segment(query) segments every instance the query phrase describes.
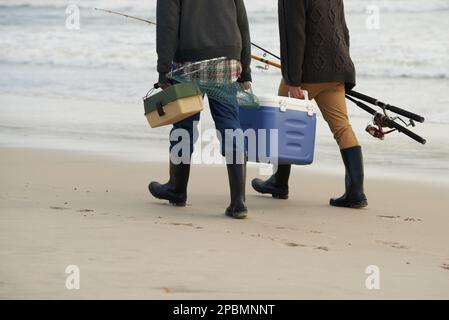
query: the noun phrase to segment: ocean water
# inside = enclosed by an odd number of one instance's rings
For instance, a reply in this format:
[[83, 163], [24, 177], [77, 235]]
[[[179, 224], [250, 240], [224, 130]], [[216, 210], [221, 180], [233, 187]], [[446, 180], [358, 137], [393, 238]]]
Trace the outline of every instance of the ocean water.
[[[0, 0], [0, 146], [9, 146], [95, 151], [126, 156], [136, 160], [155, 160], [166, 159], [167, 128], [150, 129], [145, 121], [141, 99], [156, 80], [155, 27], [147, 24], [96, 11], [94, 7], [107, 8], [155, 20], [156, 0], [145, 1], [129, 0], [85, 0], [81, 1], [45, 0]], [[370, 119], [369, 115], [348, 103], [354, 127], [364, 147], [367, 167], [407, 174], [447, 174], [449, 167], [449, 150], [447, 134], [449, 127], [449, 0], [345, 0], [348, 24], [351, 34], [351, 51], [358, 73], [358, 90], [426, 116], [426, 123], [417, 125], [416, 132], [428, 138], [428, 144], [423, 146], [399, 134], [393, 134], [382, 142], [374, 139], [363, 132]], [[251, 27], [252, 41], [274, 52], [279, 53], [279, 43], [277, 23], [277, 0], [246, 0]], [[319, 122], [315, 165], [340, 168], [338, 150], [322, 118]], [[276, 93], [280, 75], [278, 70], [253, 62], [254, 93]], [[77, 5], [80, 11], [80, 30], [66, 29], [67, 5]], [[367, 28], [368, 9], [374, 5], [379, 11], [379, 29]], [[213, 124], [206, 110], [203, 120], [204, 128]], [[255, 48], [254, 53], [263, 54]]]

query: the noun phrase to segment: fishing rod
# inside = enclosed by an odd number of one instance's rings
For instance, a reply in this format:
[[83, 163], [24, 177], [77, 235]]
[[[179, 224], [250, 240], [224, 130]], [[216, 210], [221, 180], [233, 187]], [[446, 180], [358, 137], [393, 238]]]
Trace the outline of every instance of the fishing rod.
[[[370, 125], [367, 127], [366, 131], [375, 137], [383, 140], [386, 134], [395, 131], [397, 131], [405, 134], [416, 141], [425, 144], [426, 140], [394, 121], [398, 119], [401, 121], [407, 126], [415, 126], [414, 121], [422, 123], [425, 121], [424, 117], [394, 106], [388, 104], [363, 94], [351, 90], [346, 94], [346, 98], [356, 104], [356, 105], [374, 116], [373, 122], [377, 127]], [[115, 11], [98, 8], [94, 8], [95, 10], [102, 11], [107, 13], [119, 15], [127, 18], [145, 22], [152, 25], [156, 25], [156, 22], [149, 20]], [[281, 68], [281, 64], [253, 54], [250, 56], [255, 60], [280, 69]], [[409, 125], [399, 117], [393, 118], [387, 115], [387, 110], [411, 119]], [[277, 59], [281, 60], [279, 56], [254, 43], [251, 42], [252, 45]], [[355, 98], [359, 99], [379, 107], [383, 110], [383, 114], [378, 112]], [[394, 129], [387, 132], [382, 131], [386, 127]]]
[[[373, 115], [373, 122], [375, 126], [369, 124], [366, 130], [368, 133], [379, 139], [384, 140], [385, 135], [395, 131], [397, 131], [406, 135], [416, 141], [424, 145], [428, 141], [395, 121], [397, 119], [404, 121], [399, 118], [393, 118], [389, 116], [385, 113], [380, 113], [375, 110], [369, 106], [358, 100], [346, 93], [346, 98], [357, 105], [359, 107], [369, 113]], [[383, 128], [391, 128], [392, 130], [384, 133]]]
[[412, 120], [422, 123], [425, 121], [425, 118], [419, 115], [391, 105], [378, 100], [377, 99], [358, 92], [351, 90], [350, 91], [346, 93], [346, 94], [358, 99], [362, 100], [366, 102], [377, 106], [385, 110], [388, 110], [400, 115], [404, 116]]
[[[355, 91], [350, 89], [346, 94], [350, 96], [361, 100], [379, 107], [385, 111], [386, 110], [390, 111], [408, 118], [411, 122], [411, 125], [414, 126], [413, 120], [424, 124], [425, 118], [419, 115], [397, 107], [383, 102], [377, 99]], [[253, 59], [274, 67], [281, 68], [281, 64], [272, 61], [252, 54]], [[281, 58], [269, 51], [262, 47], [252, 44], [257, 48], [274, 57], [281, 60]]]
[[152, 20], [145, 19], [138, 17], [122, 13], [110, 10], [98, 8], [94, 8], [94, 10], [106, 12], [107, 13], [119, 15], [130, 19], [133, 19], [148, 23], [152, 25], [156, 25], [156, 22], [150, 21]]
[[280, 69], [281, 68], [281, 64], [277, 63], [272, 61], [256, 55], [253, 54], [251, 55], [253, 59], [266, 64]]
[[[421, 144], [425, 144], [426, 140], [411, 131], [405, 127], [394, 121], [399, 120], [404, 123], [405, 126], [410, 126], [415, 127], [414, 121], [424, 123], [425, 118], [419, 115], [397, 107], [383, 102], [377, 99], [355, 91], [351, 90], [346, 93], [346, 98], [357, 105], [359, 107], [372, 115], [373, 115], [373, 125], [368, 125], [366, 131], [373, 136], [382, 140], [384, 140], [385, 135], [395, 131], [403, 133]], [[257, 60], [264, 63], [281, 69], [281, 65], [270, 60], [253, 55], [253, 59]], [[408, 125], [402, 118], [398, 117], [393, 118], [387, 115], [387, 110], [410, 119]], [[362, 102], [355, 99], [356, 98], [379, 107], [384, 111], [380, 113]], [[382, 131], [385, 127], [393, 129], [386, 132]]]
[[[104, 9], [100, 8], [94, 8], [95, 10], [117, 15], [122, 16], [126, 18], [132, 19], [140, 21], [145, 22], [152, 25], [156, 25], [158, 24], [154, 21], [123, 13], [111, 10]], [[280, 68], [280, 64], [271, 61], [255, 55], [252, 55], [252, 58], [256, 60], [275, 67]], [[273, 53], [256, 44], [251, 42], [251, 45], [280, 60], [280, 57], [277, 56]]]
[[[367, 126], [366, 131], [372, 136], [381, 140], [384, 140], [386, 134], [397, 131], [406, 135], [416, 141], [422, 144], [426, 144], [426, 140], [395, 121], [396, 120], [403, 122], [405, 126], [415, 126], [414, 120], [421, 123], [425, 122], [425, 118], [419, 115], [383, 102], [377, 99], [352, 90], [346, 93], [346, 98], [357, 105], [360, 108], [373, 115], [373, 124]], [[253, 55], [253, 59], [257, 60], [264, 63], [281, 69], [281, 65], [267, 59]], [[408, 118], [410, 122], [407, 124], [401, 117], [391, 117], [387, 114], [387, 110]], [[372, 108], [360, 101], [355, 99], [356, 98], [379, 107], [383, 110], [383, 114], [378, 112]], [[393, 129], [386, 132], [382, 128], [390, 128]]]
[[[275, 58], [279, 60], [281, 60], [281, 58], [277, 55], [258, 45], [254, 43], [251, 43], [253, 46], [265, 52], [265, 53], [270, 55]], [[269, 61], [268, 59], [267, 61]]]

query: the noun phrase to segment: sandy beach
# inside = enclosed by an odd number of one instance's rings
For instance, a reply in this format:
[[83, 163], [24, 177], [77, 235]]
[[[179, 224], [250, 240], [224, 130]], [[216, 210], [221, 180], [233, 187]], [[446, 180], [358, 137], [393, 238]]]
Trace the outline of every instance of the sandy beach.
[[[269, 299], [334, 298], [341, 299], [424, 298], [449, 299], [449, 215], [448, 184], [403, 181], [368, 177], [366, 185], [370, 206], [365, 210], [351, 210], [331, 208], [327, 204], [329, 196], [342, 192], [342, 177], [306, 172], [298, 167], [291, 182], [291, 200], [281, 201], [258, 195], [248, 187], [249, 220], [238, 221], [227, 218], [222, 214], [228, 200], [227, 178], [224, 167], [195, 166], [192, 171], [188, 207], [174, 208], [150, 197], [146, 188], [151, 179], [166, 180], [166, 163], [127, 162], [78, 153], [22, 149], [0, 149], [0, 298], [79, 299], [85, 298], [190, 299], [245, 299], [256, 298]], [[67, 265], [77, 265], [80, 270], [80, 290], [68, 290], [65, 286]], [[365, 284], [367, 266], [376, 265], [380, 271], [380, 290], [368, 290]], [[258, 173], [253, 166], [249, 170], [248, 181]]]
[[[448, 142], [449, 114], [449, 48], [447, 39], [449, 4], [447, 0], [370, 1], [345, 0], [345, 17], [350, 33], [350, 49], [357, 75], [357, 91], [425, 117], [425, 123], [409, 123], [409, 129], [428, 140], [424, 146], [396, 131], [380, 141], [364, 132], [372, 120], [370, 115], [349, 101], [347, 106], [352, 126], [363, 148], [368, 208], [361, 210], [335, 208], [328, 206], [329, 198], [343, 194], [343, 164], [331, 132], [318, 112], [313, 166], [294, 167], [289, 200], [283, 201], [256, 194], [250, 186], [251, 178], [260, 177], [257, 164], [248, 167], [247, 191], [248, 219], [239, 221], [228, 218], [223, 213], [230, 200], [225, 166], [194, 165], [190, 176], [188, 207], [176, 208], [150, 197], [147, 187], [151, 180], [166, 182], [168, 173], [167, 152], [169, 126], [151, 130], [144, 115], [142, 98], [158, 79], [155, 25], [93, 9], [102, 8], [158, 22], [156, 1], [116, 1], [86, 0], [72, 3], [62, 0], [0, 0], [0, 176], [0, 299], [362, 299], [449, 299], [449, 146]], [[281, 54], [277, 1], [251, 0], [246, 2], [254, 54], [269, 59]], [[281, 75], [280, 69], [252, 60], [253, 89], [256, 95], [276, 95]], [[201, 117], [200, 134], [214, 127], [210, 109], [207, 102]], [[68, 290], [66, 281], [76, 274], [65, 273], [67, 268], [79, 271], [80, 289]], [[200, 146], [218, 145], [218, 141], [203, 141]]]

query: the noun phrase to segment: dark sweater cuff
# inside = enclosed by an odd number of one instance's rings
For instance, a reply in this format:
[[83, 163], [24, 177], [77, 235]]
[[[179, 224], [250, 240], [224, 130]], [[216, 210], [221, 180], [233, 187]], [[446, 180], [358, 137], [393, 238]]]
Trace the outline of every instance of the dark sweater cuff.
[[168, 80], [167, 75], [166, 73], [159, 73], [159, 83], [165, 83], [169, 82], [169, 78]]
[[238, 77], [238, 82], [251, 82], [252, 80], [251, 72], [242, 72], [239, 78]]
[[284, 78], [285, 82], [287, 86], [292, 86], [297, 87], [301, 86], [302, 82], [302, 81], [295, 80]]

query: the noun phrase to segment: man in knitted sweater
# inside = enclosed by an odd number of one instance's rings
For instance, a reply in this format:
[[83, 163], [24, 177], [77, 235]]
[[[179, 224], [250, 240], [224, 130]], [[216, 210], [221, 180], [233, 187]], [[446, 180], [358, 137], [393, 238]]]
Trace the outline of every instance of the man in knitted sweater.
[[[303, 99], [304, 95], [303, 90], [307, 90], [310, 99], [315, 99], [339, 146], [346, 170], [345, 186], [346, 192], [342, 197], [330, 199], [330, 205], [340, 207], [361, 208], [367, 206], [367, 199], [364, 193], [363, 183], [364, 177], [362, 151], [349, 121], [345, 99], [345, 91], [355, 87], [355, 68], [350, 56], [349, 48], [350, 44], [349, 33], [345, 20], [343, 0], [278, 0], [279, 10], [279, 24], [281, 45], [282, 73], [283, 77], [279, 90], [279, 95]], [[276, 198], [288, 199], [288, 182], [291, 169], [291, 165], [280, 165], [276, 173], [266, 181], [254, 179], [252, 183], [253, 188], [260, 193], [269, 194]]]

